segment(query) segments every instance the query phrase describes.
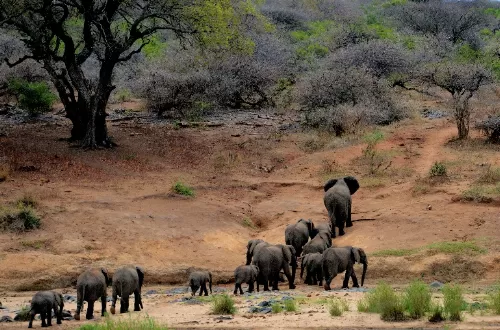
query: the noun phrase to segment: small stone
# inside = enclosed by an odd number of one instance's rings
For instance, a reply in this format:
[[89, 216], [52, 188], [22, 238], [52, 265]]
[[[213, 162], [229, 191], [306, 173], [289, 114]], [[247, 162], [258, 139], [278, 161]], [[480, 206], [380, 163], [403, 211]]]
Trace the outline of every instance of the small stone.
[[438, 281], [435, 281], [431, 283], [430, 286], [434, 288], [440, 288], [444, 286], [444, 284]]
[[15, 321], [11, 318], [13, 317], [7, 316], [2, 316], [0, 319], [0, 323], [14, 322]]
[[308, 293], [307, 297], [311, 297], [313, 295], [309, 294]]
[[432, 210], [432, 205], [429, 204], [427, 207], [427, 210]]

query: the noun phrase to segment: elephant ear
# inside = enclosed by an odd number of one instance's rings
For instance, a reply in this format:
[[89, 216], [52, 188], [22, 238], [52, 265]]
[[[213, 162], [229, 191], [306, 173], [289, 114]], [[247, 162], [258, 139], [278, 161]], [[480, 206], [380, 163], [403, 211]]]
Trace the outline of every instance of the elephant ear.
[[283, 254], [287, 263], [293, 266], [295, 266], [297, 261], [296, 258], [296, 252], [295, 248], [291, 245], [285, 245], [287, 246], [283, 246]]
[[136, 266], [136, 270], [138, 274], [139, 280], [139, 288], [141, 288], [143, 284], [144, 278], [144, 272], [142, 268], [138, 266]]
[[254, 271], [258, 274], [259, 272], [259, 267], [255, 265], [250, 266], [252, 267]]
[[350, 194], [353, 195], [359, 188], [360, 187], [358, 182], [356, 178], [352, 176], [346, 176], [348, 177], [344, 177], [344, 181], [348, 187], [350, 191]]
[[358, 248], [353, 248], [355, 247], [351, 248], [351, 256], [353, 261], [359, 263], [360, 263], [360, 253]]
[[104, 275], [106, 284], [107, 286], [111, 285], [111, 279], [108, 274], [108, 272], [106, 268], [101, 268], [101, 273]]
[[60, 306], [64, 306], [64, 302], [62, 294], [57, 292], [54, 292], [55, 300], [57, 305]]
[[324, 186], [324, 190], [325, 192], [327, 191], [337, 183], [338, 179], [332, 179], [328, 181], [327, 181]]

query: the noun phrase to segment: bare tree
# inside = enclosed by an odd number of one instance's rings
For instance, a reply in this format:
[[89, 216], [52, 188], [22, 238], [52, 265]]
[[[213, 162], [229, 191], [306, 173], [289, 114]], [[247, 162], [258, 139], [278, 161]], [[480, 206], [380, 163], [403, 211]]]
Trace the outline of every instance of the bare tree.
[[469, 133], [471, 110], [469, 102], [472, 97], [478, 90], [482, 86], [490, 82], [491, 78], [490, 72], [480, 65], [476, 64], [456, 63], [447, 62], [435, 65], [426, 72], [424, 76], [427, 81], [446, 90], [453, 96], [454, 115], [458, 131], [458, 138], [463, 139], [467, 138]]
[[[29, 59], [37, 60], [49, 74], [65, 107], [67, 116], [72, 122], [71, 138], [75, 140], [83, 140], [83, 146], [89, 148], [100, 146], [111, 147], [113, 143], [108, 135], [105, 110], [110, 94], [115, 87], [112, 83], [112, 76], [114, 69], [118, 64], [128, 61], [136, 54], [140, 53], [157, 31], [169, 31], [174, 37], [183, 38], [189, 35], [200, 35], [205, 38], [212, 33], [218, 32], [210, 24], [219, 19], [219, 27], [229, 25], [230, 18], [224, 17], [228, 22], [221, 22], [221, 17], [207, 17], [203, 5], [211, 0], [195, 1], [167, 0], [25, 0], [2, 0], [0, 7], [0, 26], [12, 31], [21, 39], [29, 52], [12, 62], [6, 59], [9, 66], [16, 66]], [[96, 79], [89, 79], [84, 69], [85, 64], [91, 59], [95, 60], [98, 74]], [[226, 1], [229, 6], [232, 2]]]

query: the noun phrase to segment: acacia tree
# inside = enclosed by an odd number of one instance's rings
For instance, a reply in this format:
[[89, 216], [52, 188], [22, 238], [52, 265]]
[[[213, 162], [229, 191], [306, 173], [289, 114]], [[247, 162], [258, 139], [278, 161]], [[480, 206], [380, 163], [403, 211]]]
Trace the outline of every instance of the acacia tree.
[[[2, 0], [0, 6], [0, 27], [15, 32], [23, 43], [27, 51], [25, 55], [14, 60], [4, 59], [10, 67], [18, 65], [29, 59], [38, 61], [48, 73], [66, 110], [66, 116], [72, 121], [71, 140], [82, 140], [82, 145], [87, 148], [95, 148], [101, 146], [109, 147], [114, 145], [108, 134], [105, 118], [106, 114], [105, 110], [110, 94], [115, 87], [112, 82], [113, 71], [116, 65], [129, 60], [141, 51], [159, 31], [168, 31], [176, 38], [195, 40], [223, 47], [228, 46], [247, 47], [238, 29], [238, 14], [252, 15], [257, 12], [250, 1], [230, 0]], [[82, 65], [91, 58], [97, 58], [99, 65], [98, 79], [90, 79]]]
[[469, 102], [472, 97], [478, 90], [482, 86], [491, 82], [491, 74], [483, 66], [476, 64], [454, 63], [441, 63], [432, 67], [425, 75], [427, 81], [446, 90], [453, 96], [454, 115], [458, 131], [458, 138], [463, 139], [467, 138], [469, 133], [471, 110]]

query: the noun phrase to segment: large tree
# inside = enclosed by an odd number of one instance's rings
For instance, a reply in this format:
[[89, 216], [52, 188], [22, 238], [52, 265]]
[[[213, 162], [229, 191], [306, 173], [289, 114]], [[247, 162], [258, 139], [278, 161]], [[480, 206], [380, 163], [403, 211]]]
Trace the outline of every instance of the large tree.
[[[26, 54], [16, 59], [5, 59], [8, 65], [12, 67], [31, 59], [38, 61], [49, 74], [65, 108], [67, 117], [72, 121], [71, 139], [81, 140], [84, 147], [93, 148], [100, 146], [111, 147], [113, 143], [108, 134], [105, 118], [106, 114], [105, 110], [110, 94], [114, 88], [112, 77], [115, 66], [130, 59], [136, 54], [140, 53], [160, 31], [167, 31], [168, 35], [180, 39], [196, 40], [219, 47], [250, 47], [238, 28], [240, 21], [249, 15], [258, 15], [252, 2], [247, 0], [2, 0], [0, 4], [0, 27], [12, 31], [22, 40], [26, 49]], [[92, 79], [84, 69], [84, 64], [91, 59], [98, 59], [99, 73], [97, 79]]]

